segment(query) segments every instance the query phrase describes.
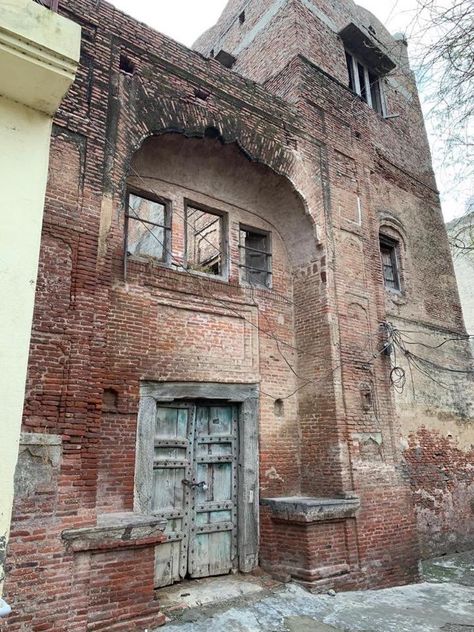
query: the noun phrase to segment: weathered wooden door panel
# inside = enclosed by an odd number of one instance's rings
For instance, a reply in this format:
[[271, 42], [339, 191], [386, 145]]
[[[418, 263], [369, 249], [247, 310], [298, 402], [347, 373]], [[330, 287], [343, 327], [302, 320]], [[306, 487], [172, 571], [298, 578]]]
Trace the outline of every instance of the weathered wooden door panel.
[[193, 408], [189, 406], [165, 407], [156, 408], [156, 418], [154, 444], [154, 478], [152, 508], [153, 512], [167, 519], [166, 533], [168, 537], [168, 542], [157, 547], [155, 557], [155, 583], [157, 587], [169, 585], [185, 577], [187, 570], [189, 514], [190, 496], [189, 490], [181, 482], [191, 476], [192, 466]]
[[238, 408], [234, 406], [183, 405], [157, 406], [154, 445], [154, 478], [152, 508], [153, 512], [167, 519], [167, 542], [156, 547], [155, 568], [155, 583], [157, 587], [165, 586], [181, 580], [188, 574], [192, 577], [202, 577], [227, 573], [237, 566], [237, 508]]
[[197, 484], [195, 491], [189, 546], [189, 572], [192, 577], [202, 577], [227, 573], [236, 567], [237, 547], [237, 441], [238, 409], [234, 406], [199, 406], [196, 409], [195, 437], [194, 442], [195, 455], [193, 461], [194, 479]]

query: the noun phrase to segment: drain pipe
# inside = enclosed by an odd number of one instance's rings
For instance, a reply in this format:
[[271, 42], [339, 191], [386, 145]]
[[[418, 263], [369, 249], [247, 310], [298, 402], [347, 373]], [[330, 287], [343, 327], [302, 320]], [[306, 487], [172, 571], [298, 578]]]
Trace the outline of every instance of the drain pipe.
[[7, 616], [11, 613], [11, 608], [10, 606], [7, 602], [0, 598], [0, 618], [3, 618]]

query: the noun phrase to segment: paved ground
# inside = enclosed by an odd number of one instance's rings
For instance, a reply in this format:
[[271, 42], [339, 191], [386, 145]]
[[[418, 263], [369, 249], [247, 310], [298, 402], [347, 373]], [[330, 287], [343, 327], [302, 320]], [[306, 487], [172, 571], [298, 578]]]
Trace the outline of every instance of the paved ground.
[[[181, 589], [188, 600], [187, 608], [170, 609], [169, 613], [173, 620], [164, 628], [168, 632], [389, 632], [474, 632], [474, 552], [432, 560], [424, 565], [425, 582], [419, 584], [376, 591], [340, 593], [333, 596], [310, 594], [296, 584], [278, 585], [263, 581], [258, 589], [252, 590], [248, 580], [244, 580], [239, 589], [239, 579], [231, 579], [231, 586], [225, 603], [211, 603], [215, 586], [205, 590], [196, 586], [197, 592], [193, 594], [192, 583]], [[196, 607], [196, 593], [203, 597], [203, 605]]]

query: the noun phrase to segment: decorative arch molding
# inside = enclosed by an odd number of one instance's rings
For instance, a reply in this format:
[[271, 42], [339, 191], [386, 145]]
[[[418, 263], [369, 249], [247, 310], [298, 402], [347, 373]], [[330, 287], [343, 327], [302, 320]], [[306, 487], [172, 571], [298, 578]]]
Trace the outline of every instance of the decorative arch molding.
[[388, 295], [393, 303], [400, 305], [406, 304], [410, 295], [410, 260], [408, 248], [408, 234], [403, 223], [394, 215], [389, 211], [384, 211], [379, 214], [379, 229], [378, 234], [380, 239], [387, 238], [393, 242], [396, 254], [396, 263], [399, 282], [400, 286], [396, 292], [389, 291]]
[[[248, 122], [244, 113], [237, 110], [233, 111], [227, 103], [225, 112], [209, 110], [195, 104], [171, 97], [148, 94], [141, 85], [136, 84], [134, 94], [125, 99], [117, 93], [114, 99], [116, 106], [111, 109], [106, 150], [105, 189], [123, 191], [125, 187], [125, 179], [117, 174], [129, 174], [133, 157], [148, 137], [172, 133], [181, 134], [189, 138], [218, 138], [222, 144], [235, 144], [249, 161], [264, 165], [279, 175], [285, 177], [301, 200], [306, 214], [315, 222], [309, 201], [315, 198], [315, 192], [308, 189], [308, 183], [316, 182], [310, 173], [311, 166], [296, 150], [276, 138], [285, 132], [270, 121], [262, 121], [263, 125], [257, 126]], [[323, 148], [317, 144], [318, 162], [322, 173]], [[321, 198], [323, 195], [323, 187], [321, 183]]]
[[400, 243], [404, 251], [406, 251], [408, 238], [407, 237], [407, 232], [403, 223], [393, 214], [389, 211], [383, 211], [379, 213], [379, 233], [387, 236], [396, 238]]

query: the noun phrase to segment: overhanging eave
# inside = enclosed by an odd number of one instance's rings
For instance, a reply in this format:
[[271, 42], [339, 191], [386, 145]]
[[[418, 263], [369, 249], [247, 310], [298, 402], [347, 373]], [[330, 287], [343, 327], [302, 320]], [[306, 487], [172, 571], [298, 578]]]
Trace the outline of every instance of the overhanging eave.
[[367, 35], [354, 23], [350, 23], [340, 31], [339, 35], [343, 41], [347, 49], [351, 52], [377, 74], [382, 75], [386, 74], [396, 67], [395, 62]]

